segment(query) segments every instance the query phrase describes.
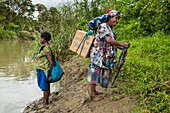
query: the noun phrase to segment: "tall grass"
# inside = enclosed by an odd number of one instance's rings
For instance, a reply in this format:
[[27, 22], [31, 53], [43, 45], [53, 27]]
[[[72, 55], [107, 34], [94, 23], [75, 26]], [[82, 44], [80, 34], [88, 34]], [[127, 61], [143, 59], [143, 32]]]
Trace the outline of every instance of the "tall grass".
[[170, 111], [169, 105], [170, 107], [170, 78], [169, 80], [170, 72], [170, 36], [168, 36], [164, 35], [160, 32], [151, 37], [149, 37], [141, 39], [135, 39], [131, 41], [130, 40], [131, 46], [129, 49], [124, 68], [122, 70], [120, 78], [119, 78], [121, 82], [125, 83], [127, 87], [127, 93], [131, 95], [140, 95], [140, 96], [142, 100], [140, 105], [143, 109], [147, 109], [148, 110], [152, 113], [156, 113], [160, 112], [167, 113]]
[[[74, 34], [77, 29], [81, 29], [85, 31], [89, 31], [87, 24], [87, 22], [91, 20], [95, 17], [104, 14], [106, 10], [110, 8], [120, 10], [123, 14], [123, 16], [116, 27], [115, 30], [120, 41], [128, 41], [131, 43], [131, 47], [129, 49], [125, 64], [121, 71], [118, 81], [124, 83], [126, 88], [126, 93], [129, 95], [140, 95], [140, 107], [149, 111], [153, 113], [160, 113], [158, 112], [168, 113], [170, 110], [170, 97], [169, 93], [170, 87], [169, 77], [170, 73], [170, 36], [163, 34], [168, 32], [170, 23], [168, 25], [169, 9], [168, 11], [169, 4], [165, 5], [167, 1], [161, 2], [150, 0], [149, 4], [145, 4], [148, 0], [141, 1], [129, 0], [125, 1], [121, 0], [115, 1], [117, 0], [94, 0], [90, 3], [86, 0], [75, 0], [74, 3], [61, 4], [58, 8], [58, 12], [51, 13], [55, 16], [51, 22], [49, 19], [42, 24], [40, 24], [44, 26], [52, 33], [52, 38], [51, 43], [55, 53], [59, 60], [64, 60], [74, 52], [69, 51], [69, 47], [73, 39]], [[37, 52], [40, 47], [39, 40], [39, 34], [38, 34], [31, 46], [35, 49], [31, 49]], [[162, 18], [167, 19], [166, 23], [166, 28], [162, 29], [163, 25], [162, 22]], [[155, 17], [163, 17], [161, 18], [157, 18], [156, 21], [149, 18], [150, 17], [154, 18]], [[159, 10], [160, 4], [164, 10]], [[161, 16], [166, 12], [167, 16]], [[140, 10], [143, 8], [148, 10]], [[154, 14], [150, 14], [155, 10]], [[164, 33], [159, 31], [158, 30], [164, 31]], [[157, 26], [154, 28], [155, 24]], [[34, 51], [32, 55], [34, 56]], [[85, 60], [88, 61], [88, 59]]]
[[16, 37], [16, 32], [12, 31], [4, 30], [0, 30], [0, 39], [6, 38], [10, 38], [10, 39], [14, 37], [15, 35]]

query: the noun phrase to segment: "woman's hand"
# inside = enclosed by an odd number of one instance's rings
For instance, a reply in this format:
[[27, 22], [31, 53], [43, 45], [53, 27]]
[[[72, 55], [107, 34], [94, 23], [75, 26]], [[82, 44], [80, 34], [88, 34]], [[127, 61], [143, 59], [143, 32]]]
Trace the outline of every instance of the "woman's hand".
[[125, 42], [124, 44], [123, 42], [123, 47], [125, 48], [129, 48], [130, 44], [130, 43]]

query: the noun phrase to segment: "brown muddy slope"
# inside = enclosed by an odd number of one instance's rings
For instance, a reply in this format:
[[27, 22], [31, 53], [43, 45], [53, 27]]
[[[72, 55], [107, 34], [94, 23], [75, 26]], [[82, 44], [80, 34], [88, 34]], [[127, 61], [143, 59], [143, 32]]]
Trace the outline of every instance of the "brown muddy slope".
[[87, 93], [89, 86], [89, 84], [86, 79], [87, 69], [86, 70], [87, 67], [78, 56], [76, 56], [71, 59], [70, 60], [65, 62], [62, 66], [65, 72], [65, 74], [60, 82], [62, 88], [63, 89], [58, 92], [60, 93], [56, 92], [51, 93], [50, 100], [50, 104], [44, 108], [42, 109], [37, 109], [36, 105], [41, 101], [37, 100], [32, 103], [26, 107], [23, 113], [105, 113], [127, 113], [131, 111], [135, 106], [135, 101], [129, 97], [125, 97], [123, 94], [123, 91], [120, 91], [121, 88], [112, 88], [104, 89], [99, 86], [96, 87], [99, 91], [104, 93], [104, 99], [99, 101], [91, 101]]

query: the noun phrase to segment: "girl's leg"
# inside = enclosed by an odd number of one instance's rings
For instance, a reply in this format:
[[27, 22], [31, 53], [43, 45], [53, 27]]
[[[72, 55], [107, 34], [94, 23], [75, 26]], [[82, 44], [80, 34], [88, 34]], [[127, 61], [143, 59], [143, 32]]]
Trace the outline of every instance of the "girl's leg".
[[44, 90], [43, 93], [43, 100], [41, 104], [39, 105], [38, 106], [39, 109], [43, 108], [45, 105], [49, 104], [49, 101], [50, 89], [48, 90]]
[[48, 104], [49, 102], [50, 90], [51, 89], [44, 91], [44, 104]]
[[48, 90], [44, 90], [43, 93], [43, 100], [42, 104], [41, 104], [37, 107], [40, 109], [44, 107], [45, 105], [49, 104], [49, 100], [50, 92], [50, 83], [49, 86]]

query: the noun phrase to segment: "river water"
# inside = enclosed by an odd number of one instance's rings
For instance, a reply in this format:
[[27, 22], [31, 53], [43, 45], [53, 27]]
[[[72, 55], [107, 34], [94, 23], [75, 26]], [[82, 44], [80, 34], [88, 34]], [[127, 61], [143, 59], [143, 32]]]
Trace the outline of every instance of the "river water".
[[1, 40], [0, 43], [0, 113], [22, 113], [22, 112], [26, 106], [27, 105], [33, 101], [41, 97], [42, 96], [42, 92], [41, 91], [38, 87], [36, 81], [35, 66], [26, 53], [29, 48], [29, 42], [24, 41], [6, 40]]

